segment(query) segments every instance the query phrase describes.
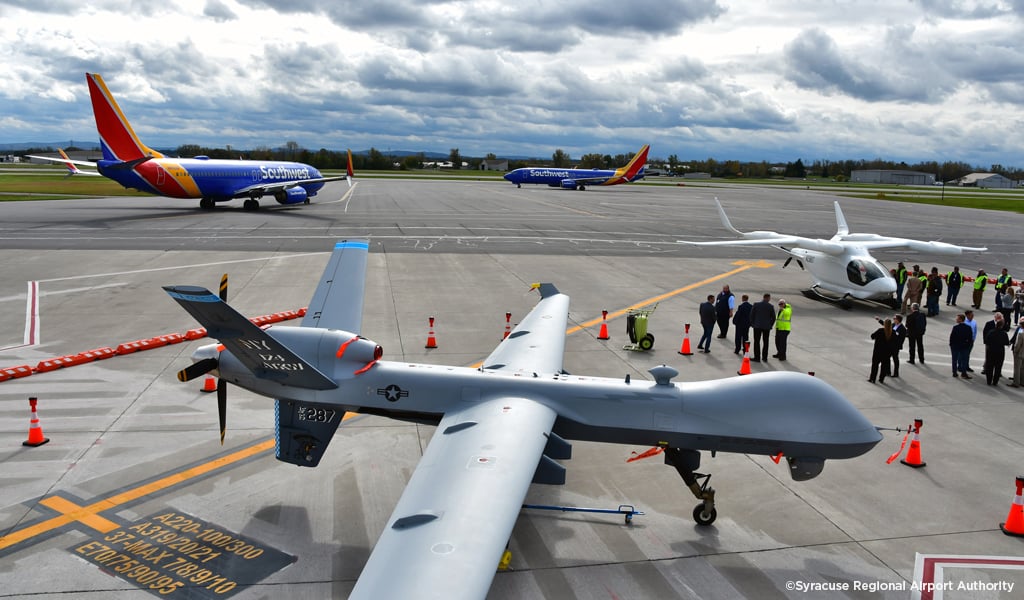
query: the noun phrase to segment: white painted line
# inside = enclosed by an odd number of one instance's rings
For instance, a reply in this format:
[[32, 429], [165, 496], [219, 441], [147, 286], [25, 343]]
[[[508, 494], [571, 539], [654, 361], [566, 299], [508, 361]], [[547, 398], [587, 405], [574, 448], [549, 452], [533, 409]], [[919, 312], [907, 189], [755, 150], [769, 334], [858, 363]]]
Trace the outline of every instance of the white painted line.
[[28, 288], [26, 304], [26, 318], [24, 338], [24, 346], [30, 346], [36, 345], [39, 341], [40, 324], [39, 305], [39, 285], [38, 281], [27, 281]]
[[947, 581], [945, 577], [945, 570], [957, 568], [1011, 570], [1024, 570], [1024, 557], [954, 555], [934, 555], [917, 553], [915, 560], [914, 580], [911, 585], [911, 599], [916, 600], [942, 600], [944, 591], [961, 592], [957, 597], [964, 597], [963, 592], [989, 592], [993, 591], [1012, 593], [1016, 583], [1011, 581], [1000, 581], [993, 578], [986, 581], [957, 579], [952, 577]]

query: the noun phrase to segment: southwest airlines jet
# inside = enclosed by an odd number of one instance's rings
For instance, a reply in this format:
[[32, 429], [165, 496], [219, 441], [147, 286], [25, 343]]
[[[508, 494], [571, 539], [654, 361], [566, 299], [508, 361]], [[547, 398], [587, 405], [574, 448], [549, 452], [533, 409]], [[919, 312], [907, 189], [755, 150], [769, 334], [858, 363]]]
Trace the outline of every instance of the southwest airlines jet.
[[547, 168], [543, 167], [532, 167], [516, 169], [504, 175], [504, 179], [516, 184], [519, 188], [523, 184], [545, 184], [551, 187], [560, 187], [564, 189], [572, 189], [585, 190], [586, 185], [599, 185], [603, 186], [627, 183], [643, 178], [645, 166], [650, 145], [644, 145], [640, 150], [625, 166], [615, 170]]
[[326, 182], [347, 179], [351, 187], [352, 167], [351, 151], [348, 155], [347, 176], [325, 177], [314, 167], [297, 162], [211, 159], [205, 156], [190, 158], [170, 158], [144, 145], [134, 131], [99, 74], [86, 73], [86, 77], [100, 140], [103, 158], [96, 163], [69, 160], [61, 151], [62, 158], [34, 157], [64, 163], [72, 174], [88, 174], [75, 168], [75, 163], [96, 166], [99, 173], [130, 189], [173, 198], [198, 198], [200, 208], [209, 209], [217, 203], [245, 197], [244, 209], [258, 210], [260, 198], [268, 194], [281, 204], [309, 203], [309, 198], [316, 195]]

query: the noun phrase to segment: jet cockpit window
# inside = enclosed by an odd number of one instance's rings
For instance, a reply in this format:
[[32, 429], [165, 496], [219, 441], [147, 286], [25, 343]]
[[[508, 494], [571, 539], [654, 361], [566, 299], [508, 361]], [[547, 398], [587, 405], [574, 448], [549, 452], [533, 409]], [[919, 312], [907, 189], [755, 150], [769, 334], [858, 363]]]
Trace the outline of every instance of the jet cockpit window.
[[859, 286], [863, 286], [874, 280], [887, 277], [886, 273], [877, 263], [866, 261], [859, 259], [854, 259], [849, 262], [847, 266], [847, 275], [850, 282]]

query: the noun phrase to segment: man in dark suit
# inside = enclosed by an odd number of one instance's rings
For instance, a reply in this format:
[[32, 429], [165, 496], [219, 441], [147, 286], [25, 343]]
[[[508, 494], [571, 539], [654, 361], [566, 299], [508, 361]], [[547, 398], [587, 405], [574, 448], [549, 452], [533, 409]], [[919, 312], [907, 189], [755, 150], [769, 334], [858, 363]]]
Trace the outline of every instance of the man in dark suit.
[[724, 285], [722, 290], [715, 299], [714, 307], [716, 312], [716, 318], [719, 329], [719, 333], [718, 338], [726, 338], [729, 327], [729, 320], [733, 315], [735, 307], [735, 297], [730, 290], [729, 285]]
[[763, 297], [763, 300], [754, 304], [751, 310], [751, 323], [754, 333], [754, 356], [751, 360], [756, 362], [760, 362], [763, 356], [765, 361], [767, 361], [768, 355], [768, 344], [771, 330], [775, 323], [776, 313], [771, 301], [771, 295], [766, 293]]
[[752, 306], [747, 295], [743, 294], [741, 303], [736, 309], [732, 321], [735, 328], [735, 346], [734, 353], [738, 354], [743, 351], [745, 343], [750, 341], [749, 334], [750, 334]]
[[702, 335], [697, 345], [698, 349], [704, 353], [710, 353], [710, 342], [716, 319], [716, 313], [714, 303], [713, 305], [714, 296], [708, 295], [706, 301], [700, 304], [699, 309], [699, 315], [702, 328]]

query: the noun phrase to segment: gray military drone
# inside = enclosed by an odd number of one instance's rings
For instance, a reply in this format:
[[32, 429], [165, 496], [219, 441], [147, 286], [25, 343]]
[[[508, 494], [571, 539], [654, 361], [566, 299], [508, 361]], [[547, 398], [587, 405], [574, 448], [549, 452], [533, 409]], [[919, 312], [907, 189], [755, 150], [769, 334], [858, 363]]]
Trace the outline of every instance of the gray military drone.
[[882, 439], [877, 429], [842, 395], [822, 380], [795, 372], [773, 372], [713, 381], [674, 383], [678, 371], [665, 365], [650, 369], [654, 381], [572, 376], [562, 370], [569, 300], [551, 284], [538, 284], [540, 302], [477, 368], [385, 361], [381, 347], [360, 335], [368, 241], [348, 240], [337, 243], [300, 326], [259, 328], [208, 290], [190, 285], [163, 288], [221, 343], [197, 348], [191, 365], [178, 374], [183, 382], [210, 372], [219, 376], [218, 399], [222, 435], [225, 428], [226, 381], [275, 400], [276, 459], [299, 466], [317, 467], [346, 410], [438, 426], [355, 585], [351, 598], [485, 598], [531, 483], [564, 484], [567, 469], [556, 461], [571, 459], [571, 439], [660, 447], [699, 502], [692, 514], [699, 525], [710, 525], [716, 518], [715, 493], [698, 469], [701, 451], [786, 456], [792, 478], [801, 482], [819, 475], [827, 459], [845, 459], [865, 454]]

